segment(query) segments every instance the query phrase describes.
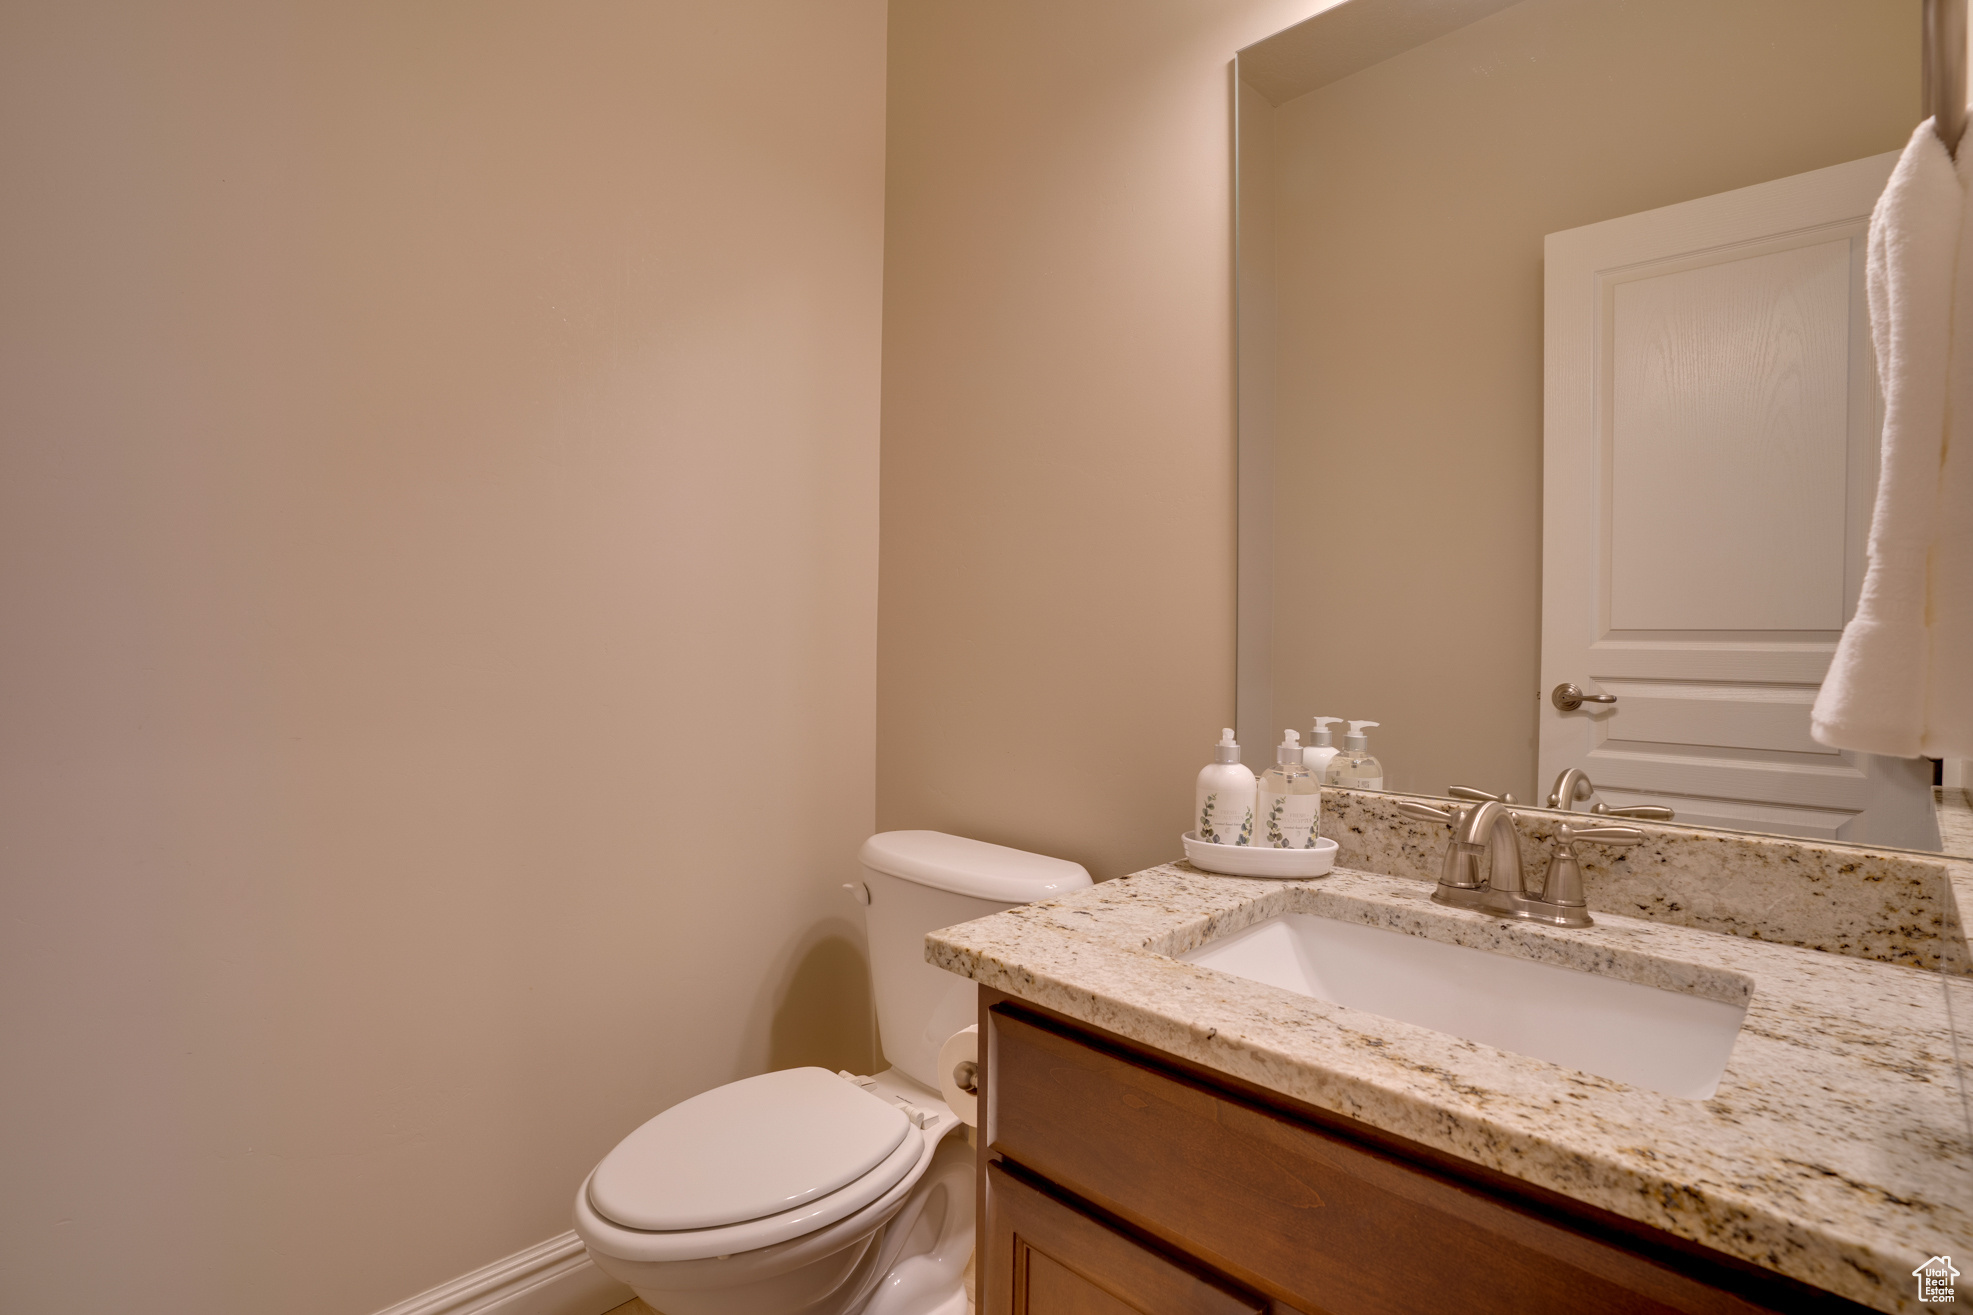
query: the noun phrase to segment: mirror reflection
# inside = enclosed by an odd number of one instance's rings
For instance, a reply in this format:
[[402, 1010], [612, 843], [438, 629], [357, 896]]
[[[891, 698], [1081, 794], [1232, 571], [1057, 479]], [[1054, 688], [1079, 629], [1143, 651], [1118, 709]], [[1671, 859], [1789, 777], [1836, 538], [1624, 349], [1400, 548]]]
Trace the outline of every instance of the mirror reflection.
[[1285, 726], [1311, 741], [1316, 717], [1358, 720], [1385, 789], [1664, 817], [1686, 824], [1965, 853], [1967, 763], [1837, 752], [1810, 738], [1809, 710], [1861, 585], [1882, 418], [1863, 284], [1869, 211], [1921, 113], [1919, 5], [1868, 0], [1352, 0], [1241, 52], [1237, 61], [1240, 484], [1239, 735], [1250, 765], [1270, 763]]

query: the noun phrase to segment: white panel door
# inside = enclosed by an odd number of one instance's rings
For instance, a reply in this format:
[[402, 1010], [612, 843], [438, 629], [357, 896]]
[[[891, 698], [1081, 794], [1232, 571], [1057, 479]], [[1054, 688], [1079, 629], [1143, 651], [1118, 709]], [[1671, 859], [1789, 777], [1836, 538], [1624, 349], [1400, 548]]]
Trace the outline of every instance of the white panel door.
[[[1544, 785], [1570, 765], [1587, 770], [1606, 803], [1669, 803], [1681, 822], [1918, 847], [1937, 846], [1927, 766], [1829, 750], [1809, 737], [1809, 710], [1860, 588], [1881, 418], [1862, 277], [1869, 214], [1897, 158], [1893, 153], [1548, 236], [1546, 240], [1546, 391], [1540, 769]], [[1550, 696], [1565, 681], [1617, 701], [1563, 712]]]

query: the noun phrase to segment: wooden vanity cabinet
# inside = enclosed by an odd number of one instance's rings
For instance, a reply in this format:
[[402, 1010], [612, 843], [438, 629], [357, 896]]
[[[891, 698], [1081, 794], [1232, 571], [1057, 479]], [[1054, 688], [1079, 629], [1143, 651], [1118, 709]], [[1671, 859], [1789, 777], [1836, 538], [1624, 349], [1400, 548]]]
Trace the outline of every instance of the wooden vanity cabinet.
[[1002, 1163], [987, 1163], [984, 1172], [992, 1214], [991, 1235], [995, 1243], [984, 1252], [987, 1289], [1008, 1295], [1008, 1303], [988, 1306], [1039, 1315], [1126, 1315], [1133, 1311], [1171, 1315], [1258, 1315], [1267, 1305], [1064, 1202]]
[[1853, 1302], [1233, 1080], [983, 988], [979, 1291], [981, 1315], [1211, 1315], [1238, 1312], [1366, 1315], [1443, 1309], [1469, 1315], [1641, 1315], [1864, 1311]]

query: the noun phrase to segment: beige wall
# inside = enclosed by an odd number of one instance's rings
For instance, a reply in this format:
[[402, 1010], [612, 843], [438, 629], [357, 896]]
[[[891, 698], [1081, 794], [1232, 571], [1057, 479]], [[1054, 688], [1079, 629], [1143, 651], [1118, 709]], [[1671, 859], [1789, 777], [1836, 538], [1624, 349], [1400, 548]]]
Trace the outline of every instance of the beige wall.
[[895, 0], [891, 6], [878, 735], [878, 825], [935, 827], [1072, 858], [1108, 878], [1171, 858], [1190, 811], [1193, 778], [1233, 711], [1234, 565], [1230, 210], [1230, 59], [1235, 50], [1324, 6], [1307, 0], [1019, 0], [990, 4]]
[[1918, 119], [1918, 5], [1873, 0], [1531, 0], [1291, 102], [1274, 113], [1277, 295], [1274, 724], [1304, 727], [1316, 713], [1381, 720], [1372, 740], [1392, 788], [1440, 791], [1455, 782], [1533, 796], [1540, 612], [1542, 305], [1542, 235], [1901, 147]]
[[672, 1100], [771, 1065], [869, 1061], [860, 927], [838, 889], [872, 820], [884, 15], [882, 0], [721, 0], [719, 4], [49, 3], [0, 12], [0, 832], [0, 1309], [44, 1315], [361, 1315], [564, 1230], [582, 1173], [627, 1130]]

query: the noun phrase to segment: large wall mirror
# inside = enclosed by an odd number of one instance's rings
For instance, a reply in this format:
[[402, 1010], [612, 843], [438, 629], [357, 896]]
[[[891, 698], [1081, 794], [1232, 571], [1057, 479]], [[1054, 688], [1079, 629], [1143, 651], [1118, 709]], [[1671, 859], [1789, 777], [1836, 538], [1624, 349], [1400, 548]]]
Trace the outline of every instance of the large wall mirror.
[[1364, 719], [1388, 789], [1439, 795], [1459, 786], [1545, 805], [1561, 771], [1575, 767], [1591, 781], [1575, 808], [1669, 807], [1681, 823], [1909, 848], [1950, 848], [1967, 765], [1837, 753], [1810, 738], [1808, 711], [1859, 587], [1881, 416], [1864, 302], [1863, 257], [1869, 210], [1920, 115], [1920, 0], [1347, 0], [1237, 56], [1240, 493], [1239, 728], [1250, 764], [1269, 762], [1286, 726], [1308, 739], [1314, 716]]

